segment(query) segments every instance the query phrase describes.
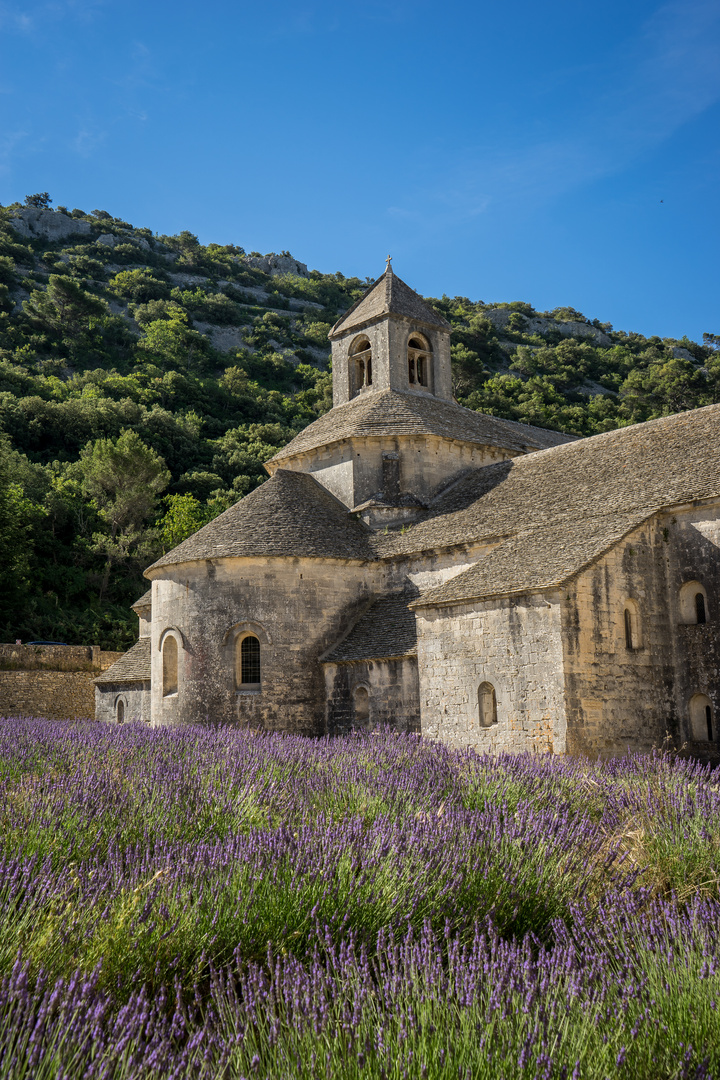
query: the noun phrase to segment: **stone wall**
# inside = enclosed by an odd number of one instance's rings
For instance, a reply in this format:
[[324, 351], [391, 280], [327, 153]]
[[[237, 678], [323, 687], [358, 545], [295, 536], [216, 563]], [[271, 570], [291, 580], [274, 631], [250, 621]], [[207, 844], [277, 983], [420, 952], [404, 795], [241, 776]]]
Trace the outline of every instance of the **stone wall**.
[[485, 447], [437, 437], [416, 435], [388, 438], [366, 437], [350, 439], [300, 455], [282, 463], [282, 468], [309, 473], [350, 509], [361, 504], [367, 499], [383, 491], [383, 453], [393, 452], [399, 454], [399, 490], [425, 500], [433, 496], [437, 490], [467, 469], [481, 467], [518, 455], [513, 452], [490, 446]]
[[[372, 595], [383, 592], [384, 569], [376, 564], [345, 563], [341, 561], [284, 558], [238, 559], [214, 560], [164, 568], [153, 589], [152, 670], [152, 721], [153, 725], [211, 721], [311, 734], [325, 731], [325, 685], [319, 657], [343, 635]], [[235, 677], [235, 645], [237, 634], [248, 631], [260, 639], [261, 685], [256, 689], [237, 688]], [[178, 692], [162, 696], [162, 642], [170, 632], [179, 644]]]
[[[323, 664], [327, 699], [326, 728], [328, 734], [338, 734], [351, 730], [364, 729], [371, 730], [389, 726], [399, 731], [420, 731], [420, 708], [417, 657], [400, 658]], [[366, 723], [358, 723], [353, 704], [355, 690], [359, 687], [366, 687], [369, 700], [369, 714]]]
[[[661, 744], [669, 727], [675, 723], [672, 689], [674, 675], [668, 602], [666, 549], [656, 525], [649, 524], [634, 531], [565, 588], [562, 609], [567, 725], [567, 750], [573, 753], [616, 755], [631, 751], [644, 751]], [[638, 648], [627, 648], [624, 613], [627, 599], [637, 604], [640, 639]]]
[[135, 683], [104, 684], [95, 688], [95, 717], [98, 721], [113, 723], [118, 721], [118, 702], [122, 701], [124, 722], [136, 723], [141, 722], [149, 724], [151, 719], [150, 698], [150, 680], [143, 682], [139, 681]]
[[[690, 722], [689, 703], [694, 694], [701, 693], [710, 697], [713, 713], [714, 740], [720, 748], [720, 580], [720, 531], [719, 506], [687, 507], [658, 518], [657, 527], [667, 553], [670, 622], [672, 634], [673, 662], [676, 673], [674, 688], [674, 713], [677, 718], [677, 737], [680, 744], [687, 743], [699, 754], [709, 750], [707, 744], [703, 747], [695, 745]], [[690, 603], [690, 612], [681, 610], [680, 595], [683, 584], [697, 581], [706, 594], [707, 623], [698, 625], [695, 620], [694, 603]]]
[[93, 680], [123, 654], [103, 651], [97, 646], [34, 646], [0, 645], [0, 716], [31, 716], [52, 719], [95, 718], [95, 691]]
[[[563, 601], [563, 633], [567, 695], [568, 751], [607, 755], [646, 750], [661, 744], [668, 735], [677, 747], [693, 742], [689, 706], [693, 694], [701, 693], [709, 696], [715, 718], [720, 718], [720, 643], [718, 639], [720, 583], [720, 524], [715, 507], [689, 508], [654, 517], [586, 570], [566, 589]], [[680, 607], [680, 589], [684, 582], [700, 581], [708, 597], [708, 624], [685, 626]], [[637, 604], [640, 634], [639, 646], [628, 650], [623, 615], [627, 599]]]
[[372, 357], [372, 390], [393, 389], [404, 393], [411, 389], [408, 378], [407, 345], [413, 333], [419, 333], [430, 343], [433, 356], [429, 372], [429, 384], [426, 390], [416, 386], [412, 388], [448, 402], [453, 400], [451, 377], [450, 331], [414, 322], [404, 316], [382, 315], [369, 325], [354, 327], [332, 342], [333, 390], [333, 406], [347, 403], [356, 393], [355, 380], [349, 353], [357, 337], [363, 334], [370, 342]]
[[31, 645], [0, 644], [0, 671], [33, 670], [92, 672], [97, 675], [108, 668], [123, 654], [119, 652], [108, 652], [101, 650], [99, 646]]
[[[555, 594], [547, 596], [512, 597], [432, 609], [416, 609], [422, 734], [454, 746], [472, 746], [481, 751], [565, 751], [565, 718], [562, 671], [562, 645], [559, 597]], [[484, 681], [494, 686], [497, 703], [497, 722], [488, 728], [480, 725], [478, 690]]]

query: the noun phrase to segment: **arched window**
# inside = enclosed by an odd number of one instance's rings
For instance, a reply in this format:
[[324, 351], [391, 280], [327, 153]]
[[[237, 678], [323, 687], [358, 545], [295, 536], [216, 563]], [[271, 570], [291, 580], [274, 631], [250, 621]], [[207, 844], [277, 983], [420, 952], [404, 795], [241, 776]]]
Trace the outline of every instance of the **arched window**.
[[170, 632], [165, 638], [162, 648], [163, 694], [164, 697], [177, 693], [178, 687], [178, 649], [177, 640]]
[[624, 612], [624, 625], [625, 645], [628, 650], [636, 650], [640, 648], [642, 644], [641, 630], [639, 609], [637, 603], [633, 600], [628, 599], [625, 603]]
[[481, 727], [490, 727], [498, 723], [497, 716], [497, 709], [496, 694], [493, 685], [488, 682], [482, 682], [478, 689], [478, 698], [479, 720]]
[[353, 720], [356, 725], [363, 725], [368, 723], [370, 710], [369, 695], [367, 688], [363, 686], [357, 686], [354, 691], [353, 700]]
[[689, 707], [692, 737], [695, 741], [713, 741], [714, 735], [714, 724], [712, 704], [707, 695], [698, 693], [691, 698]]
[[707, 620], [706, 615], [706, 611], [705, 598], [703, 592], [698, 592], [695, 596], [696, 622], [698, 624], [705, 624]]
[[125, 716], [125, 706], [124, 702], [122, 698], [119, 698], [116, 704], [116, 719], [119, 724], [124, 722]]
[[349, 350], [350, 377], [352, 384], [352, 395], [357, 394], [363, 387], [372, 385], [372, 353], [369, 339], [364, 335], [354, 340]]
[[431, 346], [421, 335], [415, 334], [410, 337], [408, 344], [408, 379], [409, 385], [417, 385], [425, 387], [430, 386], [431, 354]]
[[245, 635], [238, 638], [236, 642], [236, 685], [240, 688], [246, 689], [260, 686], [261, 678], [260, 640], [254, 635]]
[[685, 583], [680, 587], [679, 595], [680, 621], [685, 624], [704, 624], [708, 622], [710, 615], [706, 588], [699, 582], [694, 580]]

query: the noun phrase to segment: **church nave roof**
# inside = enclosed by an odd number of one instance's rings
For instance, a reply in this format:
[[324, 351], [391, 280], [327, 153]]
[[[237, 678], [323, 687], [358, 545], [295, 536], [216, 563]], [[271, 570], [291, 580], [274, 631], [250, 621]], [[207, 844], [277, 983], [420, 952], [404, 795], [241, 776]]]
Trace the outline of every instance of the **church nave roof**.
[[377, 536], [376, 545], [385, 557], [431, 549], [497, 540], [501, 541], [473, 567], [423, 596], [422, 602], [445, 602], [527, 591], [559, 584], [573, 575], [657, 511], [666, 507], [720, 496], [720, 404], [707, 407], [619, 429], [569, 444], [473, 470], [434, 502], [427, 517], [402, 534]]

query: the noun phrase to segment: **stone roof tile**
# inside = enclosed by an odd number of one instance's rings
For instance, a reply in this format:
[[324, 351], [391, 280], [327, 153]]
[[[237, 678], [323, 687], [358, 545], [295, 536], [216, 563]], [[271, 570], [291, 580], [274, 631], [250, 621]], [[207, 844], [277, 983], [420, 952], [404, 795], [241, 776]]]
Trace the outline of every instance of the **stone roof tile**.
[[561, 584], [621, 540], [626, 534], [647, 519], [647, 515], [641, 511], [634, 514], [619, 514], [558, 523], [547, 528], [534, 529], [512, 537], [501, 543], [467, 570], [439, 586], [430, 590], [413, 603], [413, 607], [434, 606], [545, 589]]
[[271, 478], [157, 561], [144, 572], [148, 576], [161, 567], [186, 562], [227, 557], [258, 557], [271, 556], [354, 559], [366, 560], [374, 557], [370, 544], [372, 534], [366, 525], [348, 513], [347, 508], [309, 474], [279, 469]]
[[151, 638], [147, 636], [141, 638], [114, 664], [93, 681], [97, 685], [149, 681], [151, 677]]
[[664, 506], [720, 495], [720, 404], [707, 407], [608, 432], [471, 471], [444, 492], [431, 505], [426, 517], [401, 534], [376, 537], [377, 554], [386, 557], [430, 549], [484, 543], [566, 521], [581, 531], [592, 518], [645, 511], [645, 516]]
[[427, 549], [497, 542], [471, 569], [424, 595], [419, 603], [446, 603], [457, 600], [529, 591], [562, 583], [618, 541], [632, 529], [662, 508], [720, 496], [720, 405], [716, 405], [608, 432], [594, 437], [472, 471], [436, 500], [425, 519], [401, 534], [376, 537], [379, 555], [386, 557]]
[[329, 335], [330, 339], [341, 336], [353, 328], [362, 326], [378, 317], [389, 314], [402, 315], [435, 327], [450, 329], [450, 323], [435, 310], [389, 268], [352, 307], [345, 312], [332, 328]]
[[454, 441], [495, 447], [522, 452], [558, 445], [576, 438], [559, 432], [538, 428], [476, 412], [449, 401], [444, 401], [426, 394], [381, 390], [360, 395], [349, 402], [334, 408], [304, 429], [290, 443], [271, 458], [269, 462], [280, 462], [298, 454], [354, 437], [389, 437], [409, 435], [432, 435]]
[[415, 616], [408, 606], [411, 596], [379, 598], [360, 616], [348, 635], [322, 658], [322, 662], [338, 663], [374, 659], [387, 659], [415, 655], [417, 651], [416, 624]]
[[151, 608], [152, 604], [152, 589], [149, 589], [136, 601], [130, 607], [136, 611]]

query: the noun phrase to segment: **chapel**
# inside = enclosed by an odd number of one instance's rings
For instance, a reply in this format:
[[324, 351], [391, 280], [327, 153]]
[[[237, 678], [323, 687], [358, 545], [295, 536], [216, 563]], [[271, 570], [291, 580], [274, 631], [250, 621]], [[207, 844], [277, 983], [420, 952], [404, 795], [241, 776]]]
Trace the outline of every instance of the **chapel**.
[[720, 453], [720, 404], [581, 439], [470, 411], [453, 400], [449, 323], [396, 275], [389, 268], [331, 330], [334, 406], [267, 462], [268, 480], [145, 570], [152, 587], [134, 606], [140, 625], [138, 643], [95, 681], [97, 719], [171, 725], [206, 722], [315, 735], [389, 726], [478, 751], [536, 751], [610, 756], [672, 743], [700, 755], [713, 756], [720, 722]]

